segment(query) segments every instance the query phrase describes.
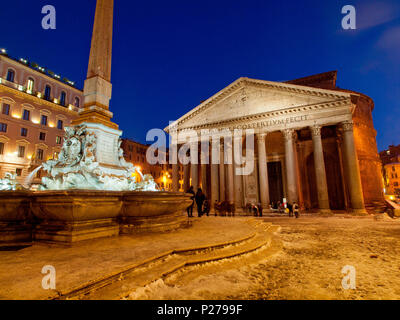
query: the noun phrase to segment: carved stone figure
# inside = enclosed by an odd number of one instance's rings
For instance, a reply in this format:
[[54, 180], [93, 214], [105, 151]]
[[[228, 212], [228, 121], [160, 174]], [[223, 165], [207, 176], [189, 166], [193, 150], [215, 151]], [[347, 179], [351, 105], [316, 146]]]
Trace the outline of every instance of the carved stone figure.
[[134, 190], [151, 191], [157, 191], [157, 186], [152, 177], [148, 177], [140, 184], [136, 183], [134, 175], [136, 169], [132, 164], [125, 161], [122, 150], [119, 142], [119, 163], [123, 171], [118, 175], [105, 172], [96, 160], [96, 148], [97, 140], [95, 134], [88, 131], [86, 125], [79, 125], [66, 128], [66, 132], [63, 146], [58, 158], [54, 160], [49, 160], [43, 164], [43, 169], [49, 173], [47, 177], [42, 178], [42, 183], [38, 190], [57, 190], [80, 189], [98, 190], [121, 191], [130, 191]]
[[5, 177], [4, 179], [0, 179], [0, 191], [11, 191], [24, 190], [24, 189], [18, 182], [16, 178], [17, 177], [16, 173], [12, 173], [9, 172], [5, 173]]

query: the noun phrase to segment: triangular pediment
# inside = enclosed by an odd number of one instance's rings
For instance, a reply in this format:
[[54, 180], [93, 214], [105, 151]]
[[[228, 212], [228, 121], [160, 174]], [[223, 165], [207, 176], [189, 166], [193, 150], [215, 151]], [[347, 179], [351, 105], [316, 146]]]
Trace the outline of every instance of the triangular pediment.
[[202, 126], [207, 124], [253, 116], [271, 112], [281, 111], [299, 107], [311, 106], [349, 99], [350, 95], [342, 92], [308, 87], [297, 85], [244, 78], [240, 78], [229, 86], [210, 98], [176, 121], [174, 125], [180, 130], [186, 128]]

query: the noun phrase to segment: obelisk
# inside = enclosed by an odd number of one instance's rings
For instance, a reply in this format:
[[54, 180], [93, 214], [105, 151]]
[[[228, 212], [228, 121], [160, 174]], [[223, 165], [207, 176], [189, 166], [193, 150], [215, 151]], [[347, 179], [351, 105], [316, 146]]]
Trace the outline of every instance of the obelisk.
[[88, 68], [87, 77], [84, 86], [84, 106], [79, 114], [79, 118], [72, 122], [73, 125], [84, 123], [84, 122], [99, 123], [114, 129], [118, 129], [118, 125], [110, 121], [113, 115], [109, 110], [109, 102], [111, 98], [112, 89], [111, 80], [112, 41], [113, 27], [113, 0], [97, 0], [94, 25], [93, 30]]
[[121, 153], [119, 144], [122, 131], [118, 130], [118, 125], [111, 121], [113, 113], [109, 111], [109, 104], [112, 92], [111, 77], [112, 44], [113, 24], [113, 14], [114, 0], [97, 0], [94, 24], [91, 45], [87, 76], [84, 85], [84, 105], [77, 119], [72, 122], [72, 125], [85, 125], [88, 131], [96, 135], [96, 159], [104, 173], [118, 176], [122, 176], [126, 175], [126, 167], [121, 162]]

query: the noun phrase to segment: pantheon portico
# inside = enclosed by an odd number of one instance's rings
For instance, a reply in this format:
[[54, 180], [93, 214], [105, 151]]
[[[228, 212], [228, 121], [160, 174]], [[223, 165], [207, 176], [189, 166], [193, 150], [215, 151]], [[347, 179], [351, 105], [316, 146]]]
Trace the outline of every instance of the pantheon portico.
[[[248, 175], [238, 175], [236, 169], [239, 165], [233, 161], [229, 163], [225, 159], [237, 151], [244, 156], [247, 137], [237, 136], [229, 143], [221, 137], [219, 154], [215, 152], [203, 152], [199, 141], [192, 142], [193, 149], [198, 153], [191, 155], [191, 163], [184, 166], [183, 184], [185, 191], [191, 183], [196, 190], [200, 186], [211, 201], [227, 201], [235, 203], [236, 208], [243, 208], [248, 204], [261, 203], [265, 209], [273, 202], [282, 201], [285, 197], [289, 203], [298, 202], [303, 209], [310, 210], [315, 209], [323, 213], [328, 213], [332, 210], [346, 210], [357, 213], [366, 213], [366, 206], [378, 206], [383, 197], [383, 190], [375, 138], [376, 133], [373, 129], [370, 103], [365, 107], [368, 97], [362, 94], [336, 88], [336, 71], [284, 83], [244, 78], [240, 78], [186, 114], [166, 128], [167, 132], [176, 132], [178, 147], [188, 141], [181, 139], [186, 131], [196, 132], [200, 138], [202, 130], [230, 131], [251, 129], [255, 132], [254, 154], [254, 170]], [[173, 187], [176, 192], [179, 188], [178, 165], [173, 165]], [[218, 165], [214, 158], [219, 157]], [[216, 139], [214, 136], [210, 148]]]

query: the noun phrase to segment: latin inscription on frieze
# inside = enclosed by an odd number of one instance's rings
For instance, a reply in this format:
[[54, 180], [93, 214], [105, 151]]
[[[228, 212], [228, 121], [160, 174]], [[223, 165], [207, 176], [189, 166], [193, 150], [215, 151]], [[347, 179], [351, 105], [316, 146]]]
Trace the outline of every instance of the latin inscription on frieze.
[[287, 117], [289, 118], [281, 119], [276, 119], [268, 120], [241, 125], [238, 125], [237, 128], [240, 129], [261, 128], [276, 126], [294, 123], [302, 122], [307, 120], [307, 115], [300, 115], [302, 116]]

